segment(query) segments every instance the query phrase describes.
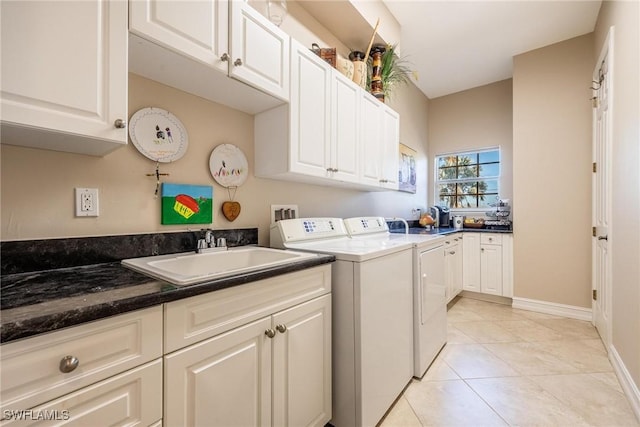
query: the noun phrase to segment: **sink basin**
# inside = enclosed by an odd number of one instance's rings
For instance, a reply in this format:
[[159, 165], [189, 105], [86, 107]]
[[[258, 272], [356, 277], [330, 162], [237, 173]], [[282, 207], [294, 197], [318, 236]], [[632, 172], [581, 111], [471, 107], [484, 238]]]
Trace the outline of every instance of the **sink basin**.
[[124, 266], [147, 275], [164, 280], [177, 285], [188, 285], [210, 280], [287, 264], [317, 256], [317, 254], [258, 247], [240, 247], [223, 251], [204, 253], [197, 253], [193, 252], [145, 257], [122, 260]]

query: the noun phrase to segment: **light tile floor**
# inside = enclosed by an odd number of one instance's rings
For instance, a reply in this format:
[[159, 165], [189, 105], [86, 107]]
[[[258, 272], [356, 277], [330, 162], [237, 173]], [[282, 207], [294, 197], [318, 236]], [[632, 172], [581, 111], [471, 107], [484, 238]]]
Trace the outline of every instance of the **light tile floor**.
[[622, 391], [595, 328], [588, 322], [514, 309], [508, 306], [461, 297], [448, 312], [448, 343], [421, 380], [413, 380], [382, 422], [380, 427], [466, 426], [640, 426]]

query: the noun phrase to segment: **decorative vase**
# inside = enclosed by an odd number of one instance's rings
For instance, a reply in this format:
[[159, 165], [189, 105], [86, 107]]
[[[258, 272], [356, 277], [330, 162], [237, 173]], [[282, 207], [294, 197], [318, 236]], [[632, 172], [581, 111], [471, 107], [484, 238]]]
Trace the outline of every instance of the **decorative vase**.
[[359, 85], [361, 88], [365, 89], [367, 80], [367, 65], [364, 59], [364, 53], [359, 51], [354, 51], [349, 54], [349, 58], [353, 63], [354, 68], [353, 73], [352, 81]]
[[384, 91], [382, 79], [382, 55], [385, 51], [385, 48], [381, 46], [374, 46], [371, 52], [372, 62], [371, 89], [371, 94], [384, 103]]

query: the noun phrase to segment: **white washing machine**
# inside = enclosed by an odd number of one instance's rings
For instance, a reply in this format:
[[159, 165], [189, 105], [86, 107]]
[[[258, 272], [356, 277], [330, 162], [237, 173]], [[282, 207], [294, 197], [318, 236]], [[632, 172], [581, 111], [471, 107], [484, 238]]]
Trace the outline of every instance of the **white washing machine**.
[[353, 239], [349, 236], [342, 220], [338, 218], [300, 218], [280, 221], [271, 226], [271, 246], [275, 247], [331, 254], [337, 258], [332, 265], [332, 312], [333, 414], [331, 423], [336, 427], [346, 427], [375, 426], [407, 385], [413, 374], [413, 316], [412, 243], [398, 240]]
[[360, 217], [343, 219], [347, 230], [354, 240], [401, 242], [411, 243], [413, 248], [413, 280], [414, 356], [413, 375], [418, 378], [422, 377], [446, 342], [447, 336], [446, 299], [446, 286], [444, 261], [445, 253], [444, 244], [446, 237], [434, 235], [390, 234], [385, 219], [380, 217]]

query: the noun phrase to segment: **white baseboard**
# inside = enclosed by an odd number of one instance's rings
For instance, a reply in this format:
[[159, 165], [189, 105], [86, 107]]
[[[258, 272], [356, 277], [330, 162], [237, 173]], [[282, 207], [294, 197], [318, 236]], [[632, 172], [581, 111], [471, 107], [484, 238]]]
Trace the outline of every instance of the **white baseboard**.
[[612, 344], [609, 350], [609, 358], [623, 390], [628, 399], [636, 418], [640, 421], [640, 390], [633, 380], [630, 374], [617, 351]]
[[544, 301], [535, 300], [523, 298], [513, 297], [512, 308], [521, 309], [531, 311], [560, 316], [570, 318], [587, 321], [592, 321], [592, 309], [555, 303]]

